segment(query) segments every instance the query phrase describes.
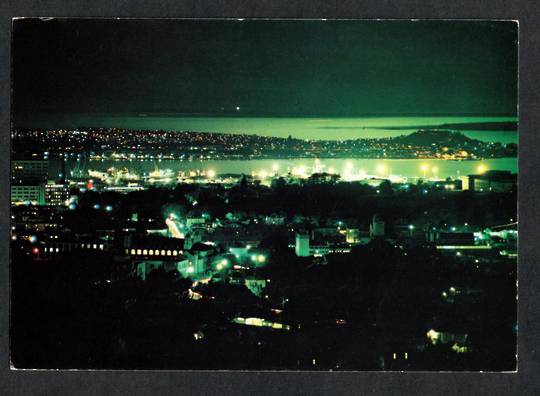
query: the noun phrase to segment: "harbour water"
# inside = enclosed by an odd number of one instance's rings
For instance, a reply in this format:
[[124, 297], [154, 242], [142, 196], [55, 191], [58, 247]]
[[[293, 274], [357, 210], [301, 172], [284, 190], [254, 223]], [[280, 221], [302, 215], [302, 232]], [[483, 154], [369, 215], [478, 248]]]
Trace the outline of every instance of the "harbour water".
[[[48, 114], [42, 116], [34, 115], [31, 121], [20, 120], [20, 126], [47, 128], [112, 127], [130, 129], [166, 130], [248, 134], [309, 139], [334, 139], [381, 138], [408, 134], [423, 128], [450, 129], [449, 125], [459, 125], [459, 131], [469, 137], [488, 142], [518, 143], [518, 130], [487, 130], [491, 126], [517, 122], [517, 117], [441, 116], [415, 116], [328, 118], [301, 117], [296, 118], [276, 117], [216, 117], [163, 114], [131, 115], [71, 114], [67, 116]], [[321, 159], [317, 169], [321, 171], [334, 171], [342, 174], [347, 167], [352, 173], [380, 174], [383, 168], [383, 173], [407, 177], [455, 177], [476, 172], [480, 164], [484, 169], [518, 171], [518, 158], [498, 158], [475, 161], [456, 161], [429, 159]], [[140, 174], [151, 172], [157, 168], [170, 169], [174, 172], [196, 170], [206, 171], [211, 169], [218, 174], [249, 174], [264, 171], [273, 175], [278, 168], [278, 174], [284, 174], [296, 167], [305, 167], [309, 173], [314, 168], [314, 159], [279, 159], [228, 160], [156, 161], [115, 161], [111, 160], [78, 162], [70, 158], [65, 169], [85, 172], [89, 169], [103, 171], [111, 167], [124, 168]], [[52, 172], [60, 171], [60, 166], [57, 162], [53, 167]]]

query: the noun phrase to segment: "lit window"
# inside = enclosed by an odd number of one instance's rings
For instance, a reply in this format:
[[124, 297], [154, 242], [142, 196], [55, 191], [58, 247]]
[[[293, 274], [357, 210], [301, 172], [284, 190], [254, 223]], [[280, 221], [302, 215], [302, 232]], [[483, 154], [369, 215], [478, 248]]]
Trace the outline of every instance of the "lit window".
[[166, 254], [165, 250], [161, 250], [161, 255], [165, 256]]
[[150, 255], [154, 255], [154, 250], [152, 249], [150, 249], [148, 253]]
[[142, 254], [142, 250], [141, 249], [137, 249], [137, 255], [141, 255]]
[[175, 249], [173, 252], [173, 256], [177, 256], [178, 253]]
[[148, 254], [148, 250], [146, 249], [143, 250], [143, 255], [147, 255]]
[[137, 254], [136, 253], [135, 249], [131, 249], [131, 254], [133, 255]]
[[171, 256], [172, 253], [171, 250], [167, 250], [167, 254], [166, 252], [167, 256]]

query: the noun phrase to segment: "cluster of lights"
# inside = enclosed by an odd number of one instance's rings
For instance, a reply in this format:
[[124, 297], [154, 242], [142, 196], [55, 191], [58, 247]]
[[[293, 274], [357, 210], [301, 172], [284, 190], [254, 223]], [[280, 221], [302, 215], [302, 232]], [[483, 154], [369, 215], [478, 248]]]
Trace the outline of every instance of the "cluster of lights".
[[251, 254], [251, 259], [253, 262], [264, 263], [266, 261], [266, 257], [264, 255], [260, 254], [253, 254], [252, 256]]

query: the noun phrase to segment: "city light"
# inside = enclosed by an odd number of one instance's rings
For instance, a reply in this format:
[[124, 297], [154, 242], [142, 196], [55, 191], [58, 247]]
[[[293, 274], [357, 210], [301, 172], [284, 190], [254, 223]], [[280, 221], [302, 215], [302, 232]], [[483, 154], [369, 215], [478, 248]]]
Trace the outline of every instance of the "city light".
[[293, 175], [299, 177], [305, 177], [308, 175], [306, 174], [307, 170], [306, 167], [302, 165], [302, 166], [297, 167], [293, 167], [292, 172]]
[[385, 174], [387, 169], [385, 165], [381, 164], [379, 164], [376, 169], [377, 169], [378, 174], [383, 175]]
[[263, 171], [262, 169], [259, 173], [259, 177], [262, 179], [266, 178], [267, 176], [268, 178], [268, 173], [267, 171], [263, 169]]
[[274, 163], [272, 166], [272, 169], [275, 174], [279, 169], [279, 165], [278, 163]]
[[424, 164], [421, 164], [420, 168], [423, 173], [423, 177], [426, 178], [426, 173], [429, 167], [428, 164], [422, 163]]
[[213, 178], [217, 175], [216, 174], [215, 170], [211, 169], [207, 171], [207, 177], [209, 178]]
[[480, 174], [482, 174], [486, 172], [487, 170], [487, 166], [483, 164], [480, 164], [477, 168], [477, 172]]

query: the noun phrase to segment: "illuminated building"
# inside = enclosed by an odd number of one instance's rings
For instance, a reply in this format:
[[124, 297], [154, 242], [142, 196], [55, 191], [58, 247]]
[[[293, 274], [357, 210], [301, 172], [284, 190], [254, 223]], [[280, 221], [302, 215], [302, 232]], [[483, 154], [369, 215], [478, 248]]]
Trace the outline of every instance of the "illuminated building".
[[305, 233], [297, 233], [296, 235], [295, 246], [295, 254], [300, 257], [305, 257], [310, 256], [310, 239], [309, 234]]
[[52, 256], [58, 253], [70, 252], [75, 251], [107, 251], [112, 248], [112, 244], [96, 238], [92, 239], [88, 238], [86, 239], [74, 239], [55, 241], [47, 241], [43, 250], [46, 255]]
[[45, 204], [45, 189], [44, 185], [11, 185], [11, 204], [14, 205], [30, 203], [36, 205], [41, 205]]
[[509, 171], [504, 171], [493, 170], [487, 171], [481, 174], [473, 174], [462, 178], [463, 184], [462, 190], [471, 190], [477, 192], [509, 192], [514, 191], [517, 187], [517, 174], [513, 174]]
[[184, 239], [169, 238], [158, 235], [127, 235], [124, 239], [124, 251], [125, 255], [135, 258], [139, 258], [152, 257], [157, 259], [176, 260], [184, 253]]
[[65, 205], [65, 202], [70, 199], [69, 191], [69, 187], [65, 184], [56, 184], [51, 181], [44, 186], [45, 190], [45, 200], [46, 204], [54, 206], [58, 206]]
[[385, 235], [385, 224], [383, 220], [377, 215], [374, 215], [372, 221], [370, 225], [370, 237], [381, 237]]
[[359, 229], [347, 229], [346, 234], [346, 242], [351, 244], [360, 242], [360, 233]]
[[487, 192], [485, 191], [502, 192], [511, 192], [517, 188], [517, 175], [513, 174], [509, 171], [488, 171], [483, 174], [475, 177], [474, 180], [474, 191]]
[[48, 177], [49, 165], [48, 160], [34, 158], [36, 159], [14, 159], [11, 163], [11, 177], [13, 183], [38, 184], [47, 182]]
[[260, 279], [253, 276], [250, 276], [245, 278], [244, 283], [247, 288], [255, 295], [259, 297], [263, 295], [264, 288], [266, 287], [267, 280], [265, 279]]
[[48, 175], [48, 160], [45, 160], [36, 155], [27, 158], [13, 159], [11, 163], [11, 177], [12, 181], [11, 190], [11, 204], [16, 204], [31, 203], [37, 205], [41, 205], [45, 204], [45, 193], [44, 184], [46, 183]]
[[461, 181], [462, 185], [461, 189], [465, 191], [470, 189], [470, 177], [468, 176], [460, 176], [459, 178]]

